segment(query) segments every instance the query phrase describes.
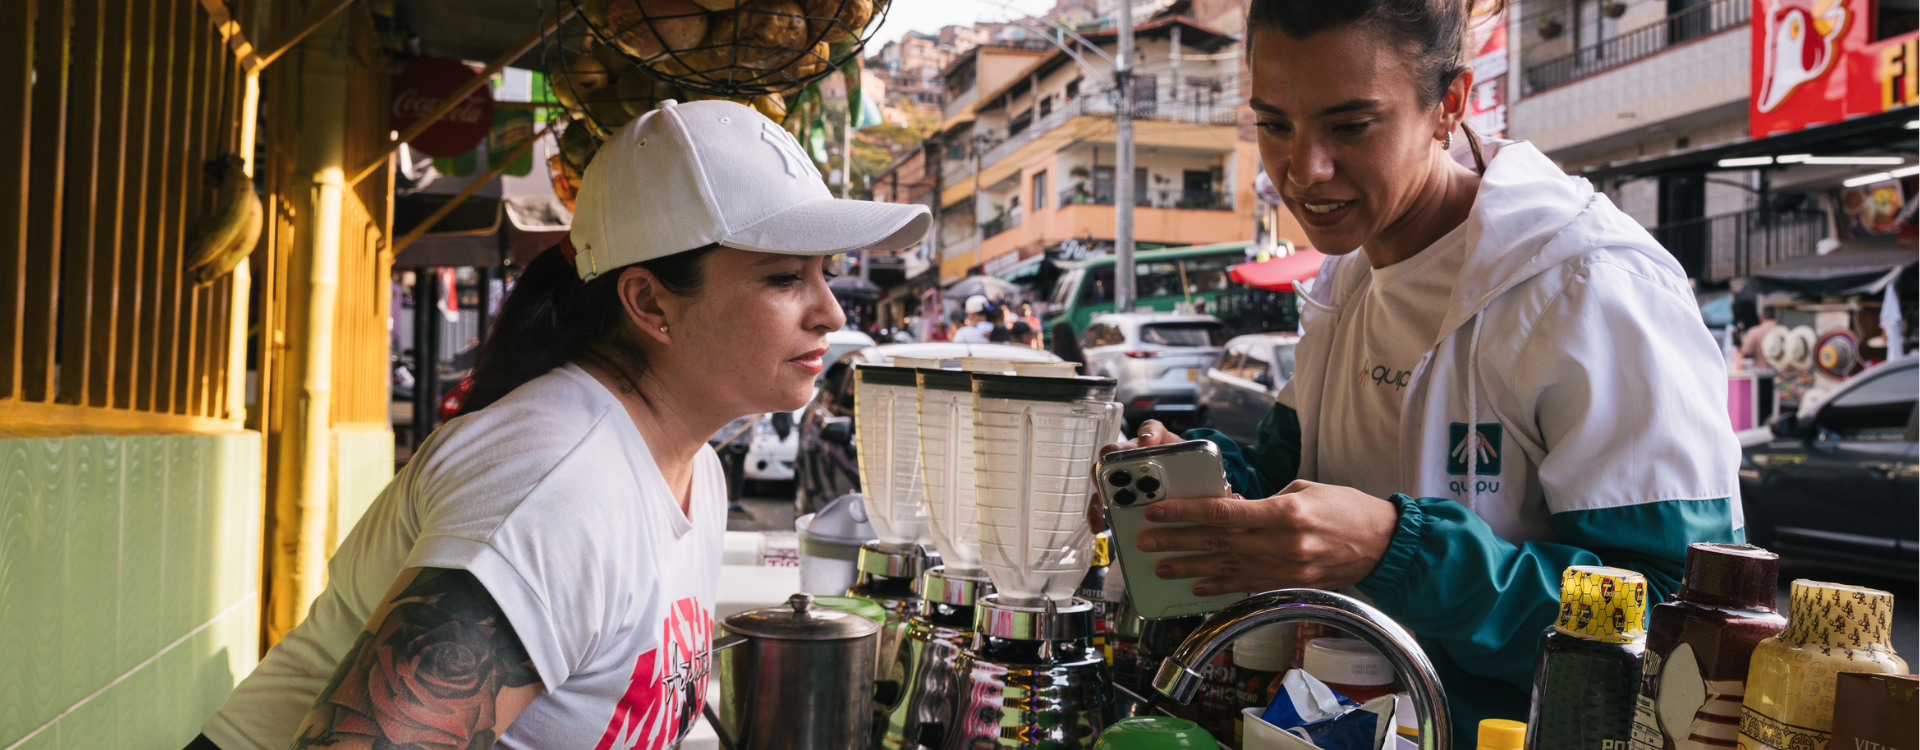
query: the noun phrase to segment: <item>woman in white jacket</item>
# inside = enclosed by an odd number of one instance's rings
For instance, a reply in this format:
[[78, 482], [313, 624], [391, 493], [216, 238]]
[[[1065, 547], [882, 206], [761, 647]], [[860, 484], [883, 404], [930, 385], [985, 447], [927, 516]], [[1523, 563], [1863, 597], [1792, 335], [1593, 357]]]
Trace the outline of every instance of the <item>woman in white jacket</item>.
[[[1683, 271], [1649, 234], [1582, 179], [1567, 176], [1529, 143], [1478, 140], [1462, 124], [1473, 79], [1462, 48], [1474, 0], [1253, 0], [1249, 20], [1252, 96], [1265, 168], [1315, 247], [1331, 256], [1304, 299], [1296, 372], [1261, 425], [1258, 444], [1242, 448], [1211, 429], [1186, 434], [1220, 443], [1236, 491], [1248, 498], [1162, 502], [1150, 520], [1207, 524], [1205, 529], [1143, 531], [1141, 548], [1212, 553], [1163, 562], [1162, 578], [1194, 578], [1196, 594], [1353, 586], [1420, 636], [1447, 684], [1458, 728], [1488, 717], [1523, 719], [1537, 640], [1556, 612], [1559, 574], [1568, 565], [1605, 564], [1642, 571], [1658, 598], [1676, 590], [1688, 542], [1741, 542], [1736, 442], [1725, 412], [1725, 365], [1702, 323]], [[1130, 447], [1174, 439], [1159, 424], [1148, 422]]]

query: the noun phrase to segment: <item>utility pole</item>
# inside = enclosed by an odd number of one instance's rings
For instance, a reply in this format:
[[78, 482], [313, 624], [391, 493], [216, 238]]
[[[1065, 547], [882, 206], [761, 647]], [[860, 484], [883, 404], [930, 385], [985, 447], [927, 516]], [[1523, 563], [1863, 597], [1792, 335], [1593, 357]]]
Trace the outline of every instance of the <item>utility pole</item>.
[[1120, 0], [1117, 4], [1118, 26], [1118, 47], [1115, 65], [1115, 81], [1120, 93], [1116, 120], [1116, 162], [1114, 179], [1115, 231], [1114, 298], [1116, 312], [1130, 312], [1135, 305], [1135, 281], [1133, 221], [1134, 207], [1134, 141], [1132, 115], [1134, 91], [1132, 83], [1133, 29], [1131, 6], [1133, 0]]

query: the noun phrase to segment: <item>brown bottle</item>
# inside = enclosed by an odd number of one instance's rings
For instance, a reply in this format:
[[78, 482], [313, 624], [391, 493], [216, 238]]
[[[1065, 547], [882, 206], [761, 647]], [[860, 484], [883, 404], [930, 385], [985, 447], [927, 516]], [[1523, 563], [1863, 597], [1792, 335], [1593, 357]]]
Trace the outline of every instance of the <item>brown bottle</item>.
[[1632, 750], [1673, 750], [1702, 747], [1732, 747], [1736, 743], [1749, 664], [1756, 644], [1785, 630], [1787, 619], [1774, 608], [1778, 566], [1778, 555], [1755, 546], [1700, 543], [1690, 545], [1678, 597], [1653, 607], [1632, 738]]

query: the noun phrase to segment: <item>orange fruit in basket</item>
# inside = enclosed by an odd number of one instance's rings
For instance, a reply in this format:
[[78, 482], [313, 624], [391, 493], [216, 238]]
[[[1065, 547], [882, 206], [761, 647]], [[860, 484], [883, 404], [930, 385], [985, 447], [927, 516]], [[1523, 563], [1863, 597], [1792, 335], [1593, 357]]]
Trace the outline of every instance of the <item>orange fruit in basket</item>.
[[606, 12], [605, 31], [614, 37], [613, 42], [624, 53], [639, 60], [654, 60], [667, 52], [693, 49], [706, 38], [709, 25], [708, 11], [690, 0], [611, 0]]
[[565, 204], [569, 211], [574, 210], [580, 185], [580, 175], [568, 161], [556, 153], [547, 158], [551, 184], [556, 196]]
[[807, 0], [806, 13], [809, 17], [809, 33], [829, 43], [837, 43], [862, 32], [874, 15], [875, 5], [872, 0]]
[[582, 108], [583, 100], [609, 84], [609, 77], [603, 64], [594, 55], [577, 53], [564, 56], [560, 69], [553, 71], [552, 90], [557, 101], [565, 108], [576, 111]]
[[754, 0], [729, 13], [718, 14], [712, 24], [707, 43], [714, 46], [734, 45], [733, 62], [737, 66], [758, 70], [772, 70], [782, 67], [807, 46], [807, 22], [800, 4], [792, 0]]
[[812, 49], [810, 53], [801, 56], [786, 66], [783, 71], [797, 81], [817, 74], [827, 69], [830, 65], [830, 45], [825, 41], [819, 41]]

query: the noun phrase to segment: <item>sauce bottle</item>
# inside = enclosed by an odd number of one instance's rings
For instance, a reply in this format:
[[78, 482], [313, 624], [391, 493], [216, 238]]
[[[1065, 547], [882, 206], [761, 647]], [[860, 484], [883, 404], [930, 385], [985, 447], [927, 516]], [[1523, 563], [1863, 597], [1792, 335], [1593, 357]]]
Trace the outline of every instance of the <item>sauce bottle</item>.
[[1232, 738], [1232, 746], [1241, 747], [1244, 734], [1244, 708], [1264, 708], [1270, 702], [1267, 693], [1269, 685], [1288, 669], [1292, 652], [1293, 623], [1282, 623], [1258, 628], [1242, 636], [1227, 649], [1230, 659], [1222, 677], [1223, 684], [1217, 692], [1204, 689], [1200, 697], [1200, 724], [1217, 738]]
[[1645, 644], [1646, 580], [1639, 572], [1602, 566], [1573, 566], [1563, 570], [1560, 611], [1555, 622], [1541, 637], [1532, 687], [1532, 702], [1525, 740], [1527, 750], [1623, 750], [1628, 747]]
[[1476, 750], [1523, 750], [1527, 726], [1521, 722], [1503, 719], [1483, 719], [1479, 724], [1478, 738]]
[[1744, 750], [1826, 750], [1830, 741], [1838, 672], [1905, 674], [1908, 666], [1887, 643], [1894, 596], [1886, 591], [1796, 579], [1790, 589], [1789, 622], [1784, 633], [1761, 641], [1753, 651], [1741, 718], [1738, 745]]
[[1632, 750], [1690, 750], [1697, 747], [1732, 747], [1738, 735], [1740, 711], [1753, 649], [1760, 641], [1783, 632], [1788, 622], [1774, 607], [1779, 556], [1759, 547], [1699, 542], [1689, 546], [1684, 574], [1676, 599], [1652, 607], [1632, 739]]

